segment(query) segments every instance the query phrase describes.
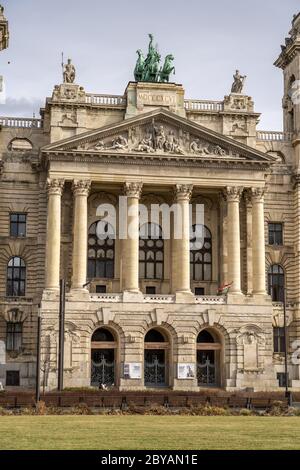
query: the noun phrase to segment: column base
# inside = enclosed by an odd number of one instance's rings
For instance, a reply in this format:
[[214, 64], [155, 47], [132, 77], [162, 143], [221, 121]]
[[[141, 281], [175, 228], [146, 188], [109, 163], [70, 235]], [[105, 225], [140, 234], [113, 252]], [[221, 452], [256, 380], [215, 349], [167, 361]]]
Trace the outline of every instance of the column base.
[[187, 303], [194, 304], [195, 302], [195, 295], [190, 291], [179, 291], [175, 293], [175, 303]]
[[59, 297], [59, 287], [55, 288], [48, 288], [44, 289], [42, 296], [42, 301], [46, 301], [57, 300]]
[[230, 304], [235, 304], [244, 303], [245, 298], [244, 294], [240, 291], [238, 292], [231, 292], [227, 294], [227, 303]]
[[85, 288], [71, 288], [70, 292], [67, 295], [68, 298], [72, 300], [85, 301], [89, 300], [90, 299], [90, 295], [89, 291]]
[[144, 299], [144, 296], [142, 292], [140, 291], [126, 291], [126, 289], [123, 293], [123, 302], [128, 303], [143, 303]]

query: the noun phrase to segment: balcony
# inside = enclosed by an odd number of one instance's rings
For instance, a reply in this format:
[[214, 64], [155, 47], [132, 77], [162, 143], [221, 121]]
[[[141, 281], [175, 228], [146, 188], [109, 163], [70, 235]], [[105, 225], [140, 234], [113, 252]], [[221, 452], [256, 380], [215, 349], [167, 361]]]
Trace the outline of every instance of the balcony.
[[[95, 302], [108, 303], [123, 303], [123, 293], [107, 293], [99, 294], [91, 293], [90, 296], [91, 301]], [[176, 300], [175, 295], [171, 295], [167, 294], [166, 295], [160, 294], [144, 294], [143, 299], [143, 303], [170, 304], [175, 303]], [[208, 305], [222, 305], [226, 304], [226, 296], [195, 296], [195, 304]]]

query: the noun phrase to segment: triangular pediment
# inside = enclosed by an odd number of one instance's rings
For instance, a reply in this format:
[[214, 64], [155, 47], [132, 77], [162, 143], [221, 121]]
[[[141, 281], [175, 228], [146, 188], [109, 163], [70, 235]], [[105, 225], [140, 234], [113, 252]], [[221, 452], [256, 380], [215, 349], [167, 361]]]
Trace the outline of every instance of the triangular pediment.
[[148, 113], [141, 114], [135, 117], [116, 123], [47, 145], [42, 149], [42, 153], [71, 153], [108, 155], [123, 154], [136, 156], [141, 155], [158, 156], [162, 157], [194, 158], [214, 160], [230, 160], [270, 164], [276, 161], [275, 158], [209, 129], [171, 112], [163, 109], [159, 109]]

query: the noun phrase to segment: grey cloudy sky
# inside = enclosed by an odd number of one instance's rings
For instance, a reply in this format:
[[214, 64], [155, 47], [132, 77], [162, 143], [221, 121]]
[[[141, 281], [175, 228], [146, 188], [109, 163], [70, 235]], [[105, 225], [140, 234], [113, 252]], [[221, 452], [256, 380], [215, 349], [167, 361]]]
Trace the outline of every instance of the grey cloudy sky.
[[281, 102], [282, 96], [282, 72], [272, 65], [280, 51], [280, 45], [290, 29], [293, 14], [299, 11], [299, 0], [209, 0], [12, 0], [1, 0], [10, 24], [10, 48], [0, 54], [0, 73], [5, 76], [8, 103], [0, 106], [0, 115], [31, 116], [42, 105], [45, 97], [51, 95], [54, 85], [61, 82], [61, 51], [72, 58], [77, 68], [77, 82], [89, 92], [100, 93], [122, 94], [129, 80], [133, 79], [137, 48], [147, 49], [148, 40], [147, 33], [153, 32], [162, 55], [172, 52], [175, 57], [176, 76], [175, 81], [184, 85], [187, 98], [221, 100], [231, 87], [233, 73], [237, 67], [248, 77], [245, 91], [254, 98], [257, 111], [263, 113], [259, 128], [280, 130], [282, 126]]

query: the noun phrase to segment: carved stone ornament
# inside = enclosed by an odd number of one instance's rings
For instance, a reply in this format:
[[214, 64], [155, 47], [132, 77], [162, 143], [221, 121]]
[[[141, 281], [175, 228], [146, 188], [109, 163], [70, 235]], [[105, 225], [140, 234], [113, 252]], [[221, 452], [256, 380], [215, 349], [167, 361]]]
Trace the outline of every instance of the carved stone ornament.
[[88, 196], [91, 186], [91, 181], [89, 180], [74, 180], [72, 185], [72, 189], [75, 197], [80, 196]]
[[263, 202], [264, 198], [265, 190], [265, 188], [251, 188], [252, 201], [255, 203], [262, 202]]
[[142, 191], [143, 184], [140, 182], [125, 182], [124, 187], [124, 194], [128, 197], [136, 198], [140, 198]]
[[227, 200], [229, 202], [239, 202], [243, 191], [243, 188], [239, 187], [231, 186], [233, 187], [228, 187], [224, 190], [223, 195], [226, 201]]
[[190, 201], [191, 195], [192, 197], [193, 185], [183, 184], [182, 185], [178, 184], [177, 184], [174, 189], [174, 197], [177, 202], [181, 200]]
[[61, 196], [62, 194], [63, 189], [64, 185], [64, 180], [62, 179], [48, 179], [46, 185], [48, 196], [53, 195], [57, 195]]
[[207, 142], [180, 129], [153, 120], [151, 125], [138, 126], [125, 131], [113, 137], [104, 137], [91, 143], [87, 142], [83, 142], [80, 146], [77, 146], [77, 150], [105, 151], [128, 152], [151, 154], [192, 155], [216, 157], [236, 157], [238, 155], [216, 144]]

